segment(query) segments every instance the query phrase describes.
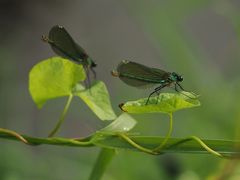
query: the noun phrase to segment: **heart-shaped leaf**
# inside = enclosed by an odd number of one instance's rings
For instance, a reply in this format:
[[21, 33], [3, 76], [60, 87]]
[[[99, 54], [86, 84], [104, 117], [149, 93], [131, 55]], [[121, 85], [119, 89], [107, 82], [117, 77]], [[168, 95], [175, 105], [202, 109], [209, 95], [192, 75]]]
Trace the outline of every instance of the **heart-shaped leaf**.
[[65, 59], [58, 57], [54, 57], [46, 60], [42, 61], [34, 66], [31, 70], [29, 74], [29, 88], [32, 98], [39, 108], [41, 108], [47, 100], [72, 94], [73, 89], [79, 81], [83, 81], [86, 77], [84, 70], [82, 66]]
[[130, 101], [124, 104], [121, 104], [120, 107], [123, 111], [130, 113], [172, 113], [178, 110], [200, 106], [200, 102], [199, 101], [196, 97], [192, 98], [190, 97], [194, 96], [191, 93], [187, 92], [182, 92], [181, 94], [179, 93], [162, 93], [157, 97], [153, 97], [149, 100], [148, 104], [146, 104], [147, 100], [147, 98], [140, 99], [136, 101]]

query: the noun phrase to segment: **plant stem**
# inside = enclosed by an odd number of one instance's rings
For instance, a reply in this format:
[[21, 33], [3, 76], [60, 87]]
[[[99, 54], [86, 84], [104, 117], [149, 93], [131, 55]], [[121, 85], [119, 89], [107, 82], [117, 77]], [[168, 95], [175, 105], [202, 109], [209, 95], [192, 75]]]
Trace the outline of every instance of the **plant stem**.
[[101, 179], [101, 178], [103, 175], [107, 167], [111, 161], [115, 154], [115, 150], [111, 149], [102, 148], [100, 153], [97, 159], [96, 164], [95, 164], [93, 169], [90, 175], [89, 180], [97, 180]]
[[170, 121], [169, 119], [170, 124], [169, 125], [169, 129], [167, 135], [166, 134], [165, 138], [159, 146], [152, 150], [153, 149], [149, 149], [139, 145], [139, 144], [136, 143], [132, 140], [126, 135], [122, 133], [117, 134], [121, 137], [134, 147], [138, 149], [143, 152], [155, 155], [162, 153], [160, 152], [171, 136], [173, 128], [173, 117], [172, 113], [169, 113]]
[[160, 145], [153, 150], [154, 151], [159, 153], [167, 142], [168, 140], [171, 136], [173, 128], [173, 117], [172, 113], [169, 113], [169, 119], [170, 117], [169, 122], [169, 129], [167, 135], [166, 134], [165, 138]]
[[82, 141], [73, 139], [71, 138], [53, 137], [51, 138], [41, 138], [31, 137], [26, 135], [22, 135], [14, 131], [7, 129], [0, 128], [0, 138], [8, 139], [13, 140], [20, 141], [28, 145], [34, 145], [32, 146], [44, 144], [53, 145], [65, 146], [82, 147], [87, 147], [94, 146], [94, 144], [90, 141], [92, 140], [85, 140], [83, 139]]
[[[150, 149], [145, 148], [138, 144], [133, 141], [135, 140], [141, 144], [146, 144], [152, 147], [159, 145], [159, 141], [163, 142], [165, 138], [160, 137], [142, 136], [134, 136], [130, 138], [126, 135], [122, 134], [116, 134], [111, 136], [107, 136], [108, 138], [104, 140], [104, 137], [94, 139], [95, 135], [90, 136], [85, 138], [78, 139], [74, 138], [65, 138], [61, 137], [43, 138], [31, 137], [26, 135], [20, 134], [14, 131], [6, 129], [0, 128], [0, 138], [12, 140], [19, 141], [32, 146], [45, 144], [48, 145], [66, 146], [73, 147], [91, 147], [98, 146], [106, 148], [116, 149], [120, 148], [121, 149], [131, 150], [135, 151], [138, 150], [147, 153], [155, 155], [159, 155], [163, 153], [204, 153], [208, 152], [219, 157], [230, 159], [240, 159], [240, 150], [235, 146], [240, 144], [240, 141], [218, 140], [202, 140], [197, 137], [193, 136], [186, 138], [169, 138], [166, 144], [168, 148], [164, 148], [161, 153], [155, 152]], [[123, 138], [127, 142], [123, 143], [119, 142], [119, 137]], [[213, 147], [219, 151], [219, 152], [209, 147], [209, 146]], [[131, 144], [134, 148], [130, 147], [127, 143]], [[187, 143], [188, 141], [193, 141], [197, 143], [191, 142]], [[201, 144], [200, 148], [198, 144]], [[206, 141], [208, 145], [205, 144]]]
[[138, 149], [143, 152], [154, 155], [157, 155], [158, 153], [153, 151], [153, 150], [146, 148], [136, 143], [132, 140], [126, 135], [122, 133], [118, 133], [118, 137], [119, 136], [125, 140], [130, 144], [137, 149]]
[[15, 137], [19, 140], [26, 144], [29, 144], [29, 142], [22, 136], [14, 131], [7, 129], [0, 128], [0, 132], [2, 133], [6, 133], [7, 134]]
[[58, 122], [55, 127], [48, 136], [49, 137], [50, 137], [54, 136], [59, 129], [63, 122], [64, 122], [66, 114], [68, 110], [73, 97], [73, 96], [74, 95], [70, 94], [66, 104], [62, 113], [58, 121]]
[[204, 149], [210, 153], [219, 157], [224, 157], [224, 156], [212, 149], [208, 146], [199, 138], [195, 136], [193, 136], [189, 137], [189, 138], [194, 140], [198, 142]]

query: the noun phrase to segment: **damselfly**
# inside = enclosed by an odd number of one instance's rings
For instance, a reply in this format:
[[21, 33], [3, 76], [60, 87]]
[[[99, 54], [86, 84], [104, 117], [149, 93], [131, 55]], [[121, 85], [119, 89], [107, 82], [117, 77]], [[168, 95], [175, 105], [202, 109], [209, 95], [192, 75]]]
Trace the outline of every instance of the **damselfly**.
[[[112, 71], [112, 75], [118, 77], [125, 83], [131, 86], [133, 86], [139, 88], [149, 88], [158, 85], [154, 90], [148, 97], [146, 104], [148, 104], [150, 97], [156, 93], [159, 96], [161, 90], [166, 87], [174, 87], [175, 91], [179, 92], [184, 91], [183, 87], [179, 83], [183, 81], [183, 77], [177, 73], [173, 72], [167, 72], [163, 70], [155, 68], [151, 68], [138, 63], [124, 60], [119, 65], [118, 64], [117, 71]], [[194, 98], [183, 93], [181, 93], [190, 98]]]

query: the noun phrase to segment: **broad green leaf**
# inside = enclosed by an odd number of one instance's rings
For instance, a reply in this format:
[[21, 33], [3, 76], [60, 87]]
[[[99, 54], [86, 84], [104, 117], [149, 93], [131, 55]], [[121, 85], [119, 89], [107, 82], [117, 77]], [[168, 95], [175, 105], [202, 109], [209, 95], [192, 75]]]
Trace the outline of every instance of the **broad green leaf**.
[[58, 57], [55, 57], [42, 61], [34, 66], [31, 70], [29, 74], [29, 87], [30, 93], [34, 101], [40, 109], [47, 100], [59, 97], [71, 95], [73, 89], [79, 81], [83, 81], [86, 76], [84, 70], [82, 66], [65, 59]]
[[100, 130], [101, 131], [118, 132], [127, 132], [131, 130], [136, 124], [137, 123], [135, 119], [133, 119], [130, 115], [126, 113], [122, 113], [119, 117], [106, 127]]
[[147, 100], [147, 98], [140, 99], [136, 101], [130, 101], [124, 104], [120, 105], [122, 110], [129, 113], [172, 113], [178, 110], [200, 106], [200, 101], [195, 98], [188, 98], [193, 96], [191, 93], [187, 92], [181, 92], [185, 94], [175, 93], [160, 93], [159, 98], [157, 97], [153, 97], [149, 100], [148, 104], [146, 104]]
[[115, 114], [112, 108], [109, 96], [109, 94], [106, 87], [104, 83], [100, 81], [96, 81], [91, 87], [90, 89], [87, 89], [83, 91], [77, 92], [74, 94], [80, 97], [89, 107], [101, 120], [111, 120], [116, 119], [117, 116]]
[[[164, 153], [208, 153], [200, 144], [193, 140], [189, 138], [169, 138], [164, 147], [162, 151]], [[128, 143], [128, 142], [121, 138], [115, 135], [111, 135], [103, 134], [102, 135], [95, 139], [94, 142], [95, 145], [105, 148], [116, 149], [130, 150], [135, 151], [140, 151], [134, 147]], [[239, 146], [240, 142], [239, 141], [223, 140], [211, 140], [203, 139], [202, 141], [214, 150], [222, 154], [229, 155], [236, 155], [236, 154], [240, 155], [240, 151], [236, 148], [237, 143]], [[151, 149], [153, 149], [159, 146], [165, 139], [165, 137], [151, 136], [129, 136], [134, 142], [144, 147]]]

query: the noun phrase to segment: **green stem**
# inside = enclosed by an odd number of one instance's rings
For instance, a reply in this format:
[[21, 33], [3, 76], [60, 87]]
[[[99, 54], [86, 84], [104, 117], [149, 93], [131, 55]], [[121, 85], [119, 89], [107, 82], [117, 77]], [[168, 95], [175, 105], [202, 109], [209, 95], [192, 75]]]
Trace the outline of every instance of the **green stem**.
[[95, 164], [93, 169], [90, 175], [89, 180], [97, 180], [101, 179], [101, 178], [103, 175], [107, 167], [111, 161], [115, 154], [115, 150], [111, 149], [102, 148], [102, 149], [97, 159], [96, 164]]
[[58, 121], [58, 122], [55, 127], [48, 136], [49, 137], [50, 137], [54, 136], [59, 129], [63, 122], [64, 122], [66, 114], [68, 110], [73, 97], [73, 96], [74, 95], [70, 94], [67, 102], [61, 115]]
[[169, 113], [169, 119], [170, 117], [169, 121], [170, 125], [169, 123], [169, 129], [167, 135], [166, 134], [165, 138], [160, 145], [153, 150], [154, 151], [159, 153], [165, 145], [170, 137], [171, 137], [172, 132], [173, 128], [173, 117], [172, 113]]
[[5, 129], [0, 128], [0, 138], [8, 139], [13, 140], [20, 141], [28, 145], [37, 145], [46, 144], [51, 145], [66, 146], [83, 147], [87, 147], [94, 146], [94, 144], [90, 141], [92, 140], [83, 139], [82, 141], [73, 139], [71, 138], [51, 137], [53, 138], [40, 138], [32, 137], [24, 135], [19, 134], [16, 132], [11, 130]]
[[158, 152], [154, 152], [153, 150], [146, 148], [136, 143], [132, 140], [126, 135], [122, 133], [118, 133], [118, 137], [119, 136], [125, 140], [134, 147], [139, 150], [146, 153], [154, 155], [160, 154]]
[[[120, 137], [131, 145], [135, 148], [143, 152], [154, 155], [160, 154], [156, 152], [155, 152], [152, 150], [144, 147], [140, 145], [135, 142], [130, 138], [129, 137], [129, 136], [124, 133], [115, 133], [111, 132], [101, 131], [100, 134], [101, 137], [101, 134], [110, 135], [115, 135], [119, 137]], [[94, 140], [98, 138], [97, 136], [93, 136], [93, 139], [92, 137], [91, 141], [94, 145]]]
[[22, 136], [14, 131], [7, 129], [0, 128], [0, 132], [3, 133], [8, 134], [6, 135], [10, 135], [25, 143], [25, 144], [29, 144], [29, 142]]
[[165, 138], [159, 146], [152, 150], [153, 149], [149, 149], [142, 146], [136, 143], [132, 140], [126, 135], [122, 133], [117, 134], [121, 137], [134, 147], [146, 153], [152, 154], [154, 155], [161, 154], [161, 152], [160, 152], [167, 142], [168, 140], [171, 136], [173, 128], [173, 117], [172, 113], [169, 113], [170, 121], [169, 121], [170, 123], [168, 132]]
[[191, 136], [191, 137], [188, 138], [191, 139], [192, 139], [198, 142], [204, 149], [210, 153], [219, 157], [225, 157], [223, 155], [219, 153], [212, 149], [208, 146], [199, 138], [195, 136]]
[[[98, 136], [98, 138], [94, 139], [95, 135], [88, 137], [79, 139], [73, 138], [64, 138], [60, 137], [46, 138], [38, 138], [20, 134], [14, 131], [0, 128], [0, 138], [19, 141], [33, 146], [38, 145], [44, 144], [49, 145], [66, 146], [73, 147], [90, 147], [99, 146], [107, 148], [115, 149], [122, 148], [128, 150], [139, 150], [151, 154], [157, 155], [162, 154], [163, 152], [159, 153], [155, 152], [150, 149], [145, 148], [138, 144], [133, 141], [134, 140], [143, 144], [146, 144], [152, 147], [157, 145], [159, 141], [163, 140], [166, 138], [156, 137], [153, 140], [153, 137], [143, 136], [134, 136], [130, 139], [127, 135], [121, 134], [116, 134], [110, 137], [110, 139], [104, 139], [104, 135], [102, 143]], [[167, 144], [167, 148], [165, 148], [163, 153], [173, 153], [173, 152], [178, 153], [205, 153], [207, 152], [222, 158], [233, 159], [240, 158], [239, 149], [235, 146], [240, 143], [239, 141], [217, 140], [202, 140], [194, 136], [182, 139], [180, 138], [173, 138], [168, 140]], [[132, 145], [136, 149], [130, 148], [126, 145], [119, 146], [117, 142], [119, 142], [119, 137], [124, 138], [124, 140]], [[204, 143], [208, 142], [209, 145], [216, 148], [220, 152], [217, 152]], [[194, 141], [197, 143], [191, 143], [184, 144], [189, 141]], [[106, 145], [103, 141], [107, 141], [110, 140]], [[196, 145], [200, 144], [202, 148]]]

